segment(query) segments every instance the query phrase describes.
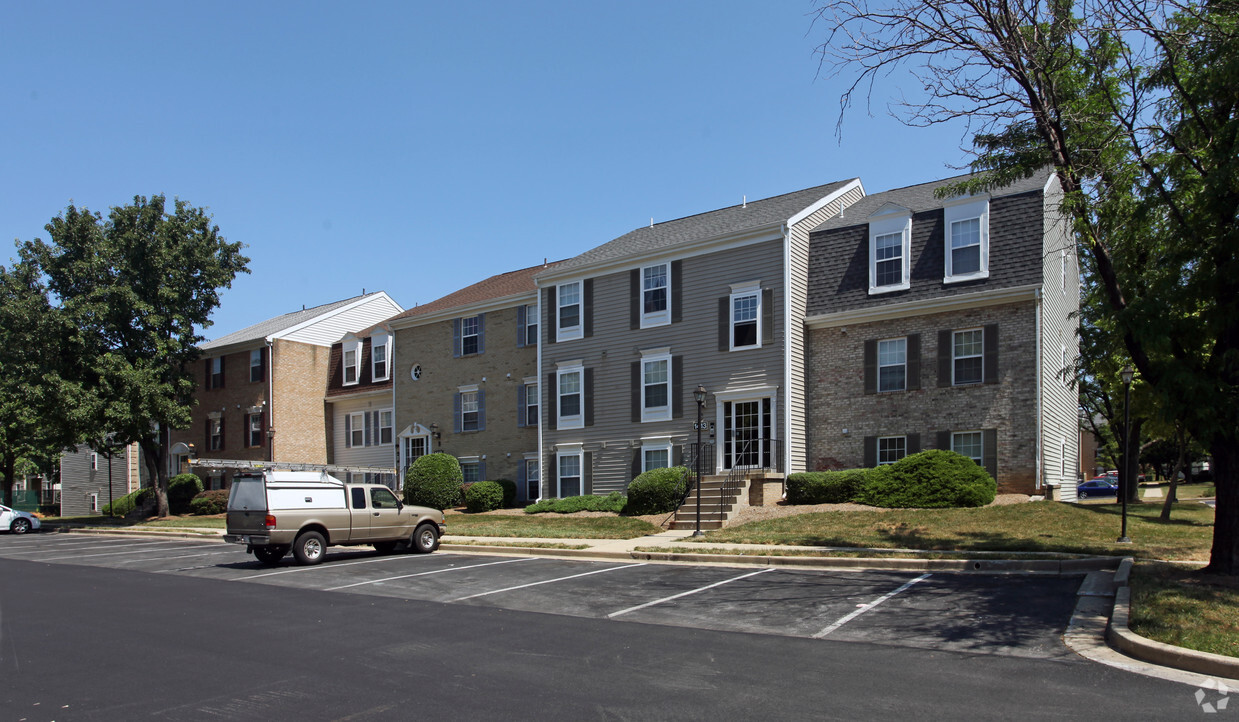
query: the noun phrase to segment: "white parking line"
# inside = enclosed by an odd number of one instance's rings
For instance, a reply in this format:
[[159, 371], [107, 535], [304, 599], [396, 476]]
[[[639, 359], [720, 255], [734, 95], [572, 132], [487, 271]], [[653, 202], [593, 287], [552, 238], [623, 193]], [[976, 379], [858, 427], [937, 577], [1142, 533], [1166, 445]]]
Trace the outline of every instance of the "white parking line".
[[402, 579], [444, 573], [494, 565], [534, 560], [537, 557], [525, 557], [527, 558], [510, 559], [458, 567], [452, 567], [410, 574], [354, 583], [325, 589], [324, 591], [332, 591]]
[[425, 558], [425, 555], [392, 555], [378, 558], [349, 562], [342, 562], [325, 565], [301, 566], [284, 569], [238, 578], [231, 581], [243, 581], [283, 574], [298, 572], [305, 572], [317, 570], [331, 569], [360, 564], [375, 563], [413, 558]]
[[812, 638], [823, 638], [853, 619], [870, 610], [916, 584], [930, 577], [931, 573], [926, 573], [906, 583], [894, 590], [846, 615], [827, 627], [812, 636]]
[[[147, 553], [152, 550], [146, 549], [141, 549], [122, 552], [105, 552], [94, 554], [65, 556], [34, 560], [35, 561], [46, 562], [70, 559], [76, 559], [97, 557], [104, 556], [112, 556]], [[181, 547], [184, 549], [215, 547], [219, 544], [209, 544], [211, 545], [191, 546]]]
[[451, 600], [454, 602], [464, 601], [469, 599], [542, 585], [591, 575], [635, 567], [645, 566], [647, 563], [638, 563], [598, 570], [552, 579], [475, 594]]
[[[152, 561], [175, 559], [183, 558], [216, 555], [221, 554], [234, 553], [239, 550], [229, 549], [224, 550], [171, 556], [117, 561], [117, 564]], [[163, 570], [151, 570], [156, 573]]]
[[[155, 541], [133, 542], [114, 542], [91, 546], [82, 546], [76, 547], [80, 550], [86, 550], [123, 547], [140, 546], [148, 546], [154, 544], [167, 544], [171, 542], [164, 540], [153, 540]], [[59, 548], [53, 549], [38, 549], [22, 551], [8, 552], [4, 553], [4, 556], [19, 554], [48, 553], [53, 553], [65, 551], [67, 549]]]
[[771, 568], [768, 568], [757, 571], [751, 572], [729, 579], [721, 581], [705, 586], [639, 605], [608, 614], [608, 618], [612, 618], [694, 594], [749, 577], [775, 570]]

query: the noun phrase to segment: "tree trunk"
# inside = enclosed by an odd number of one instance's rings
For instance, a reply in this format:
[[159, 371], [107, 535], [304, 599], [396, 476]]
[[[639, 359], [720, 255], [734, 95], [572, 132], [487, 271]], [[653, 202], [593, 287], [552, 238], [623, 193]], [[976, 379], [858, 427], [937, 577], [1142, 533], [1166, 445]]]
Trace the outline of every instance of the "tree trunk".
[[1202, 571], [1211, 574], [1239, 575], [1239, 479], [1235, 478], [1239, 470], [1239, 431], [1232, 429], [1230, 434], [1217, 434], [1211, 445], [1213, 478], [1216, 488], [1216, 501], [1214, 531], [1210, 562]]
[[1186, 463], [1187, 455], [1187, 444], [1184, 436], [1181, 431], [1178, 440], [1178, 455], [1169, 478], [1170, 482], [1160, 515], [1160, 520], [1164, 522], [1170, 521], [1172, 506], [1177, 500], [1178, 475]]
[[166, 466], [164, 462], [164, 451], [167, 447], [164, 442], [167, 429], [161, 424], [156, 438], [146, 438], [139, 442], [152, 480], [152, 487], [155, 492], [157, 504], [157, 516], [162, 517], [169, 516], [170, 511], [167, 494], [168, 484], [168, 478]]

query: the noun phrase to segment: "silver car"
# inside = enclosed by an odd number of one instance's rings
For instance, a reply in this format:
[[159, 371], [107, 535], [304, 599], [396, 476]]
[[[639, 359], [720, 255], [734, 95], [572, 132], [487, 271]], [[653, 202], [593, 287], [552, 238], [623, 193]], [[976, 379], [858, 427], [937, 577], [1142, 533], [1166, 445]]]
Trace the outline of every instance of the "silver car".
[[41, 525], [39, 518], [27, 512], [13, 509], [6, 506], [0, 505], [0, 531], [7, 530], [14, 534], [22, 534], [39, 529]]

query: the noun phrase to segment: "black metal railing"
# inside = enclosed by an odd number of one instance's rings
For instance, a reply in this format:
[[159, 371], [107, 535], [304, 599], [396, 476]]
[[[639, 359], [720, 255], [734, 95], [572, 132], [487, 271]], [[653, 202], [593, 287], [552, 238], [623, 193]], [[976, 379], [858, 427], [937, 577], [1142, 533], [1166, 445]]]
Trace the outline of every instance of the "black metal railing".
[[677, 507], [683, 504], [686, 499], [692, 494], [699, 480], [697, 475], [698, 471], [698, 459], [701, 459], [701, 468], [704, 475], [713, 470], [715, 449], [713, 442], [704, 442], [699, 446], [696, 442], [688, 444], [688, 453], [684, 461], [685, 471], [683, 476], [686, 481], [684, 492], [679, 501]]
[[755, 470], [783, 471], [783, 440], [764, 437], [737, 438], [733, 436], [725, 445], [728, 455], [724, 460], [725, 465], [730, 464], [722, 489], [722, 493], [719, 503], [719, 512], [725, 512], [724, 505], [739, 494], [744, 484]]

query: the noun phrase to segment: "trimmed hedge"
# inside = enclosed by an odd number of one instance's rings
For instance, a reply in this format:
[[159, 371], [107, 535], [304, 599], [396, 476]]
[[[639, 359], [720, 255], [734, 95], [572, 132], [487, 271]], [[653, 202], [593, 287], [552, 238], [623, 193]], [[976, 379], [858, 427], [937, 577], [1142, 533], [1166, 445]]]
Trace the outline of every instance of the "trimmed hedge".
[[496, 479], [494, 482], [500, 484], [503, 490], [503, 508], [511, 508], [515, 506], [517, 491], [517, 486], [515, 482], [507, 479]]
[[529, 514], [542, 513], [560, 513], [565, 514], [580, 511], [597, 511], [621, 513], [625, 511], [625, 507], [629, 500], [618, 492], [611, 492], [608, 496], [586, 495], [561, 498], [548, 498], [524, 508], [524, 512]]
[[908, 456], [893, 464], [879, 467], [870, 472], [857, 500], [872, 506], [896, 508], [926, 508], [979, 507], [991, 503], [996, 495], [996, 482], [986, 471], [969, 458], [951, 451], [932, 449]]
[[504, 499], [504, 489], [499, 483], [492, 481], [480, 481], [470, 485], [465, 494], [465, 505], [468, 511], [476, 513], [489, 511], [500, 508]]
[[861, 491], [872, 469], [851, 469], [841, 471], [809, 472], [792, 474], [787, 477], [786, 486], [787, 503], [794, 505], [810, 504], [843, 503], [853, 501]]
[[436, 452], [416, 459], [406, 474], [403, 491], [405, 504], [425, 506], [440, 510], [458, 506], [462, 503], [462, 490], [463, 476], [459, 462], [455, 457], [441, 452]]
[[198, 494], [204, 491], [202, 480], [196, 475], [191, 473], [177, 474], [169, 480], [168, 489], [168, 498], [170, 514], [181, 515], [189, 512], [192, 499]]
[[229, 494], [227, 490], [218, 489], [200, 492], [190, 500], [189, 508], [193, 515], [212, 515], [226, 513]]
[[683, 466], [648, 470], [636, 477], [628, 486], [628, 502], [626, 513], [630, 515], [645, 515], [667, 513], [674, 511], [687, 490], [686, 474], [688, 470]]
[[102, 511], [103, 515], [125, 516], [132, 512], [147, 498], [154, 492], [148, 486], [128, 494], [103, 507]]

